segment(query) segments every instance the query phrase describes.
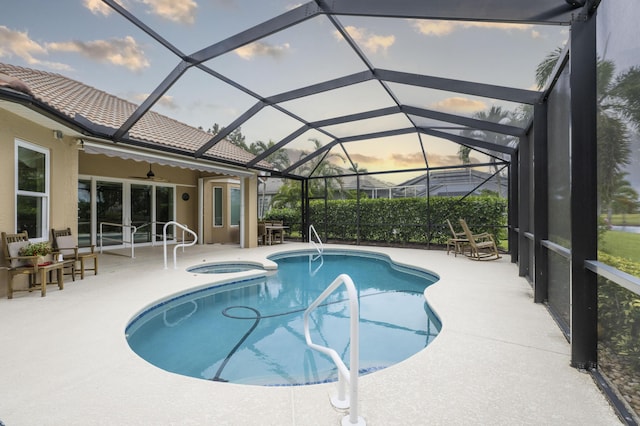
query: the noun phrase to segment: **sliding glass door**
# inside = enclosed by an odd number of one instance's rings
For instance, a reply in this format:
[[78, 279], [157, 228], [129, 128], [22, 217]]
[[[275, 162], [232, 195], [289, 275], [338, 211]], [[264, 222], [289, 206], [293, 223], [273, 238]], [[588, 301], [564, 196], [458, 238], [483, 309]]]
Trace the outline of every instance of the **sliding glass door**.
[[151, 242], [153, 229], [151, 222], [152, 222], [152, 185], [145, 185], [131, 184], [130, 196], [131, 212], [131, 224], [137, 227], [138, 229], [134, 237], [134, 243]]
[[[171, 185], [151, 183], [141, 183], [130, 181], [113, 179], [107, 180], [88, 177], [81, 177], [78, 182], [78, 239], [84, 245], [92, 243], [99, 246], [101, 237], [103, 246], [119, 246], [131, 244], [132, 239], [136, 244], [148, 243], [161, 240], [164, 223], [175, 219], [175, 187]], [[173, 227], [169, 227], [167, 238], [171, 240], [175, 238]], [[134, 225], [137, 230], [133, 233]]]

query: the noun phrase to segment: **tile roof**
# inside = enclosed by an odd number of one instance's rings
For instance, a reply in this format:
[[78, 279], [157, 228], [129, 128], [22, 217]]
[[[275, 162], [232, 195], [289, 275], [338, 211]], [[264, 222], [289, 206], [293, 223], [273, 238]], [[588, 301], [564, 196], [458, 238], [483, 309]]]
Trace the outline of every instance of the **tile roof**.
[[[0, 63], [0, 85], [32, 95], [36, 99], [65, 115], [72, 121], [76, 118], [76, 113], [97, 125], [114, 129], [118, 129], [136, 109], [138, 105], [59, 74]], [[188, 152], [194, 152], [213, 137], [211, 134], [150, 110], [128, 131], [131, 139], [144, 141], [159, 148], [166, 147]], [[205, 154], [211, 158], [243, 164], [253, 159], [254, 155], [234, 145], [226, 140], [222, 140]], [[268, 163], [260, 162], [261, 166], [271, 167]]]

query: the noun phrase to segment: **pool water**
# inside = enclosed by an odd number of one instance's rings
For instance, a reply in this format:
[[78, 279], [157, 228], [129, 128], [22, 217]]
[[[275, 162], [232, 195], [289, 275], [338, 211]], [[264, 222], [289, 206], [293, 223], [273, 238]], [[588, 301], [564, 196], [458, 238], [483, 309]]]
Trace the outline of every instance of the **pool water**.
[[[384, 257], [367, 254], [326, 253], [321, 257], [305, 254], [300, 255], [282, 255], [270, 258], [278, 264], [278, 274], [201, 290], [160, 304], [132, 320], [126, 331], [129, 345], [141, 357], [156, 366], [171, 372], [208, 380], [261, 385], [303, 385], [337, 380], [337, 371], [332, 361], [326, 356], [308, 348], [304, 338], [303, 311], [341, 273], [348, 273], [358, 290], [360, 305], [360, 374], [369, 373], [397, 363], [425, 348], [437, 335], [442, 325], [425, 301], [423, 294], [425, 288], [437, 280], [434, 275], [418, 270], [395, 266]], [[310, 318], [311, 338], [315, 343], [333, 348], [341, 355], [345, 363], [349, 364], [349, 310], [345, 289], [342, 285]]]

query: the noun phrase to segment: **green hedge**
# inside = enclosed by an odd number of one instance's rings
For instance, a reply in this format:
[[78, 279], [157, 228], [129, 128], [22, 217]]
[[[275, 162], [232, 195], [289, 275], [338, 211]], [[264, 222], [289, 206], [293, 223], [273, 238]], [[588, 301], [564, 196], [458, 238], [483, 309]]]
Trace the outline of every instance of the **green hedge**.
[[[640, 296], [618, 285], [600, 277], [598, 285], [598, 303], [599, 337], [602, 343], [614, 350], [618, 354], [624, 356], [632, 365], [636, 369], [640, 369], [640, 319]], [[616, 257], [600, 252], [599, 261], [640, 278], [640, 264], [627, 259]]]
[[[501, 198], [486, 196], [473, 196], [461, 200], [450, 197], [431, 197], [428, 202], [425, 198], [372, 199], [352, 200], [325, 200], [311, 200], [310, 205], [310, 215], [311, 221], [322, 239], [333, 240], [371, 242], [398, 243], [426, 243], [445, 244], [450, 235], [446, 218], [461, 232], [457, 219], [464, 218], [475, 233], [488, 232], [493, 234], [499, 242], [502, 228], [506, 225], [507, 200]], [[294, 233], [300, 231], [300, 212], [294, 209], [272, 209], [265, 218], [269, 220], [283, 220]]]

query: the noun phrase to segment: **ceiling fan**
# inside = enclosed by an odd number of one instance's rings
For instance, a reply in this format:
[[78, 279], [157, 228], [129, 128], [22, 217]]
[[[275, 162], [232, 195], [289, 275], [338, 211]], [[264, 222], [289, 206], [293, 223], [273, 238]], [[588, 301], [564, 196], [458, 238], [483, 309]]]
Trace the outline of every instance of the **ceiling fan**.
[[140, 179], [149, 180], [157, 182], [167, 182], [167, 179], [159, 177], [156, 177], [154, 172], [153, 172], [151, 163], [149, 163], [149, 170], [146, 174], [146, 176], [130, 176], [130, 178], [136, 179]]

